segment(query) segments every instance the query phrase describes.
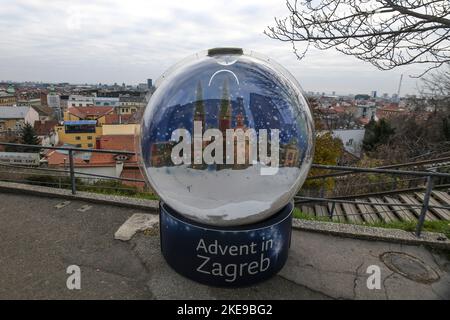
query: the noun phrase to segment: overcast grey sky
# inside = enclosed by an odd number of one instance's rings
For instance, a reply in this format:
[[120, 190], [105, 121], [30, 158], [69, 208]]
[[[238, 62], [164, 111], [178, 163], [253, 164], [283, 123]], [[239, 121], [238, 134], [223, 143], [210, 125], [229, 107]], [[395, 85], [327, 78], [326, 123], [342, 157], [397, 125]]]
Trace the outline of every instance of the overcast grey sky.
[[416, 93], [417, 81], [407, 75], [421, 73], [420, 67], [406, 67], [389, 72], [381, 71], [352, 57], [348, 57], [333, 51], [310, 51], [304, 60], [298, 62], [290, 45], [270, 39], [263, 34], [264, 29], [273, 23], [274, 16], [286, 16], [288, 12], [283, 0], [229, 0], [225, 1], [209, 0], [164, 1], [134, 0], [51, 1], [37, 0], [0, 0], [0, 80], [87, 83], [121, 83], [136, 84], [148, 78], [156, 79], [170, 66], [186, 56], [211, 47], [236, 46], [262, 53], [278, 61], [294, 74], [305, 90], [344, 93], [368, 93], [372, 90], [377, 90], [379, 94], [386, 92], [391, 94], [397, 91], [400, 74], [404, 74], [402, 94]]

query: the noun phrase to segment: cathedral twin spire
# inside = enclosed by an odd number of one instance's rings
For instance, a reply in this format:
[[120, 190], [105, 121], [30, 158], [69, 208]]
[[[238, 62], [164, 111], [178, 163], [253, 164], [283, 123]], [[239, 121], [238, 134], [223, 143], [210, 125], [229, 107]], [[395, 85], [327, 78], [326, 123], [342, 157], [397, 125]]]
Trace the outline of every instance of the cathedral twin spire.
[[[225, 79], [223, 84], [222, 95], [220, 102], [219, 111], [218, 127], [223, 133], [227, 129], [231, 128], [232, 116], [232, 108], [227, 79]], [[203, 129], [205, 129], [205, 121], [206, 115], [204, 102], [203, 95], [203, 91], [202, 86], [199, 80], [197, 84], [196, 95], [196, 100], [194, 106], [194, 121], [201, 121], [203, 125]]]

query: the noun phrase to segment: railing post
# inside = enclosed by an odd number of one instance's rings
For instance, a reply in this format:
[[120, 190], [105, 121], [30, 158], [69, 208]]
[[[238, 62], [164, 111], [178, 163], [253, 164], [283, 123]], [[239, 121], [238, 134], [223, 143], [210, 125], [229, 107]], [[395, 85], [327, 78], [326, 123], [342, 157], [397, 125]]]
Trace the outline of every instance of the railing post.
[[320, 192], [320, 197], [324, 198], [322, 197], [324, 197], [325, 189], [325, 178], [322, 178], [322, 184]]
[[334, 214], [336, 202], [332, 201], [334, 202], [332, 202], [331, 211], [329, 209], [329, 218], [332, 219]]
[[76, 194], [76, 183], [74, 171], [74, 165], [73, 154], [73, 150], [69, 150], [69, 160], [70, 172], [71, 186], [72, 194]]
[[419, 237], [421, 233], [425, 219], [426, 214], [428, 210], [430, 198], [433, 186], [433, 177], [428, 175], [427, 180], [426, 192], [425, 194], [421, 211], [418, 222], [416, 228], [416, 236]]

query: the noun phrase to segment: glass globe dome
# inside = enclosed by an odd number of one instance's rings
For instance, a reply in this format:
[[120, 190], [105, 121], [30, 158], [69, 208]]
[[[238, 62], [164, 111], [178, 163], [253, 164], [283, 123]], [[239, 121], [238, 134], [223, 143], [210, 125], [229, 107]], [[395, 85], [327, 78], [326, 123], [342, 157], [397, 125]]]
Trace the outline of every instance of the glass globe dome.
[[164, 203], [185, 217], [204, 224], [216, 226], [237, 226], [261, 221], [276, 213], [291, 201], [305, 180], [312, 162], [314, 138], [311, 113], [298, 83], [288, 71], [268, 58], [253, 52], [247, 52], [237, 48], [217, 48], [196, 54], [180, 62], [165, 73], [156, 83], [156, 88], [144, 112], [139, 139], [142, 165], [145, 177]]

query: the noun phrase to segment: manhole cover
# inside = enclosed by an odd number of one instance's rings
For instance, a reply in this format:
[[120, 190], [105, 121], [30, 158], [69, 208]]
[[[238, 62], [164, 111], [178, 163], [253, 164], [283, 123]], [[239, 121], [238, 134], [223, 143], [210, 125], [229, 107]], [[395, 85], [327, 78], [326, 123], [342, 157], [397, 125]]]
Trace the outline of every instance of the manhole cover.
[[440, 278], [438, 274], [430, 267], [416, 257], [409, 255], [405, 253], [395, 252], [385, 252], [380, 257], [381, 259], [389, 269], [409, 279], [417, 282], [426, 283], [431, 283], [439, 280]]

